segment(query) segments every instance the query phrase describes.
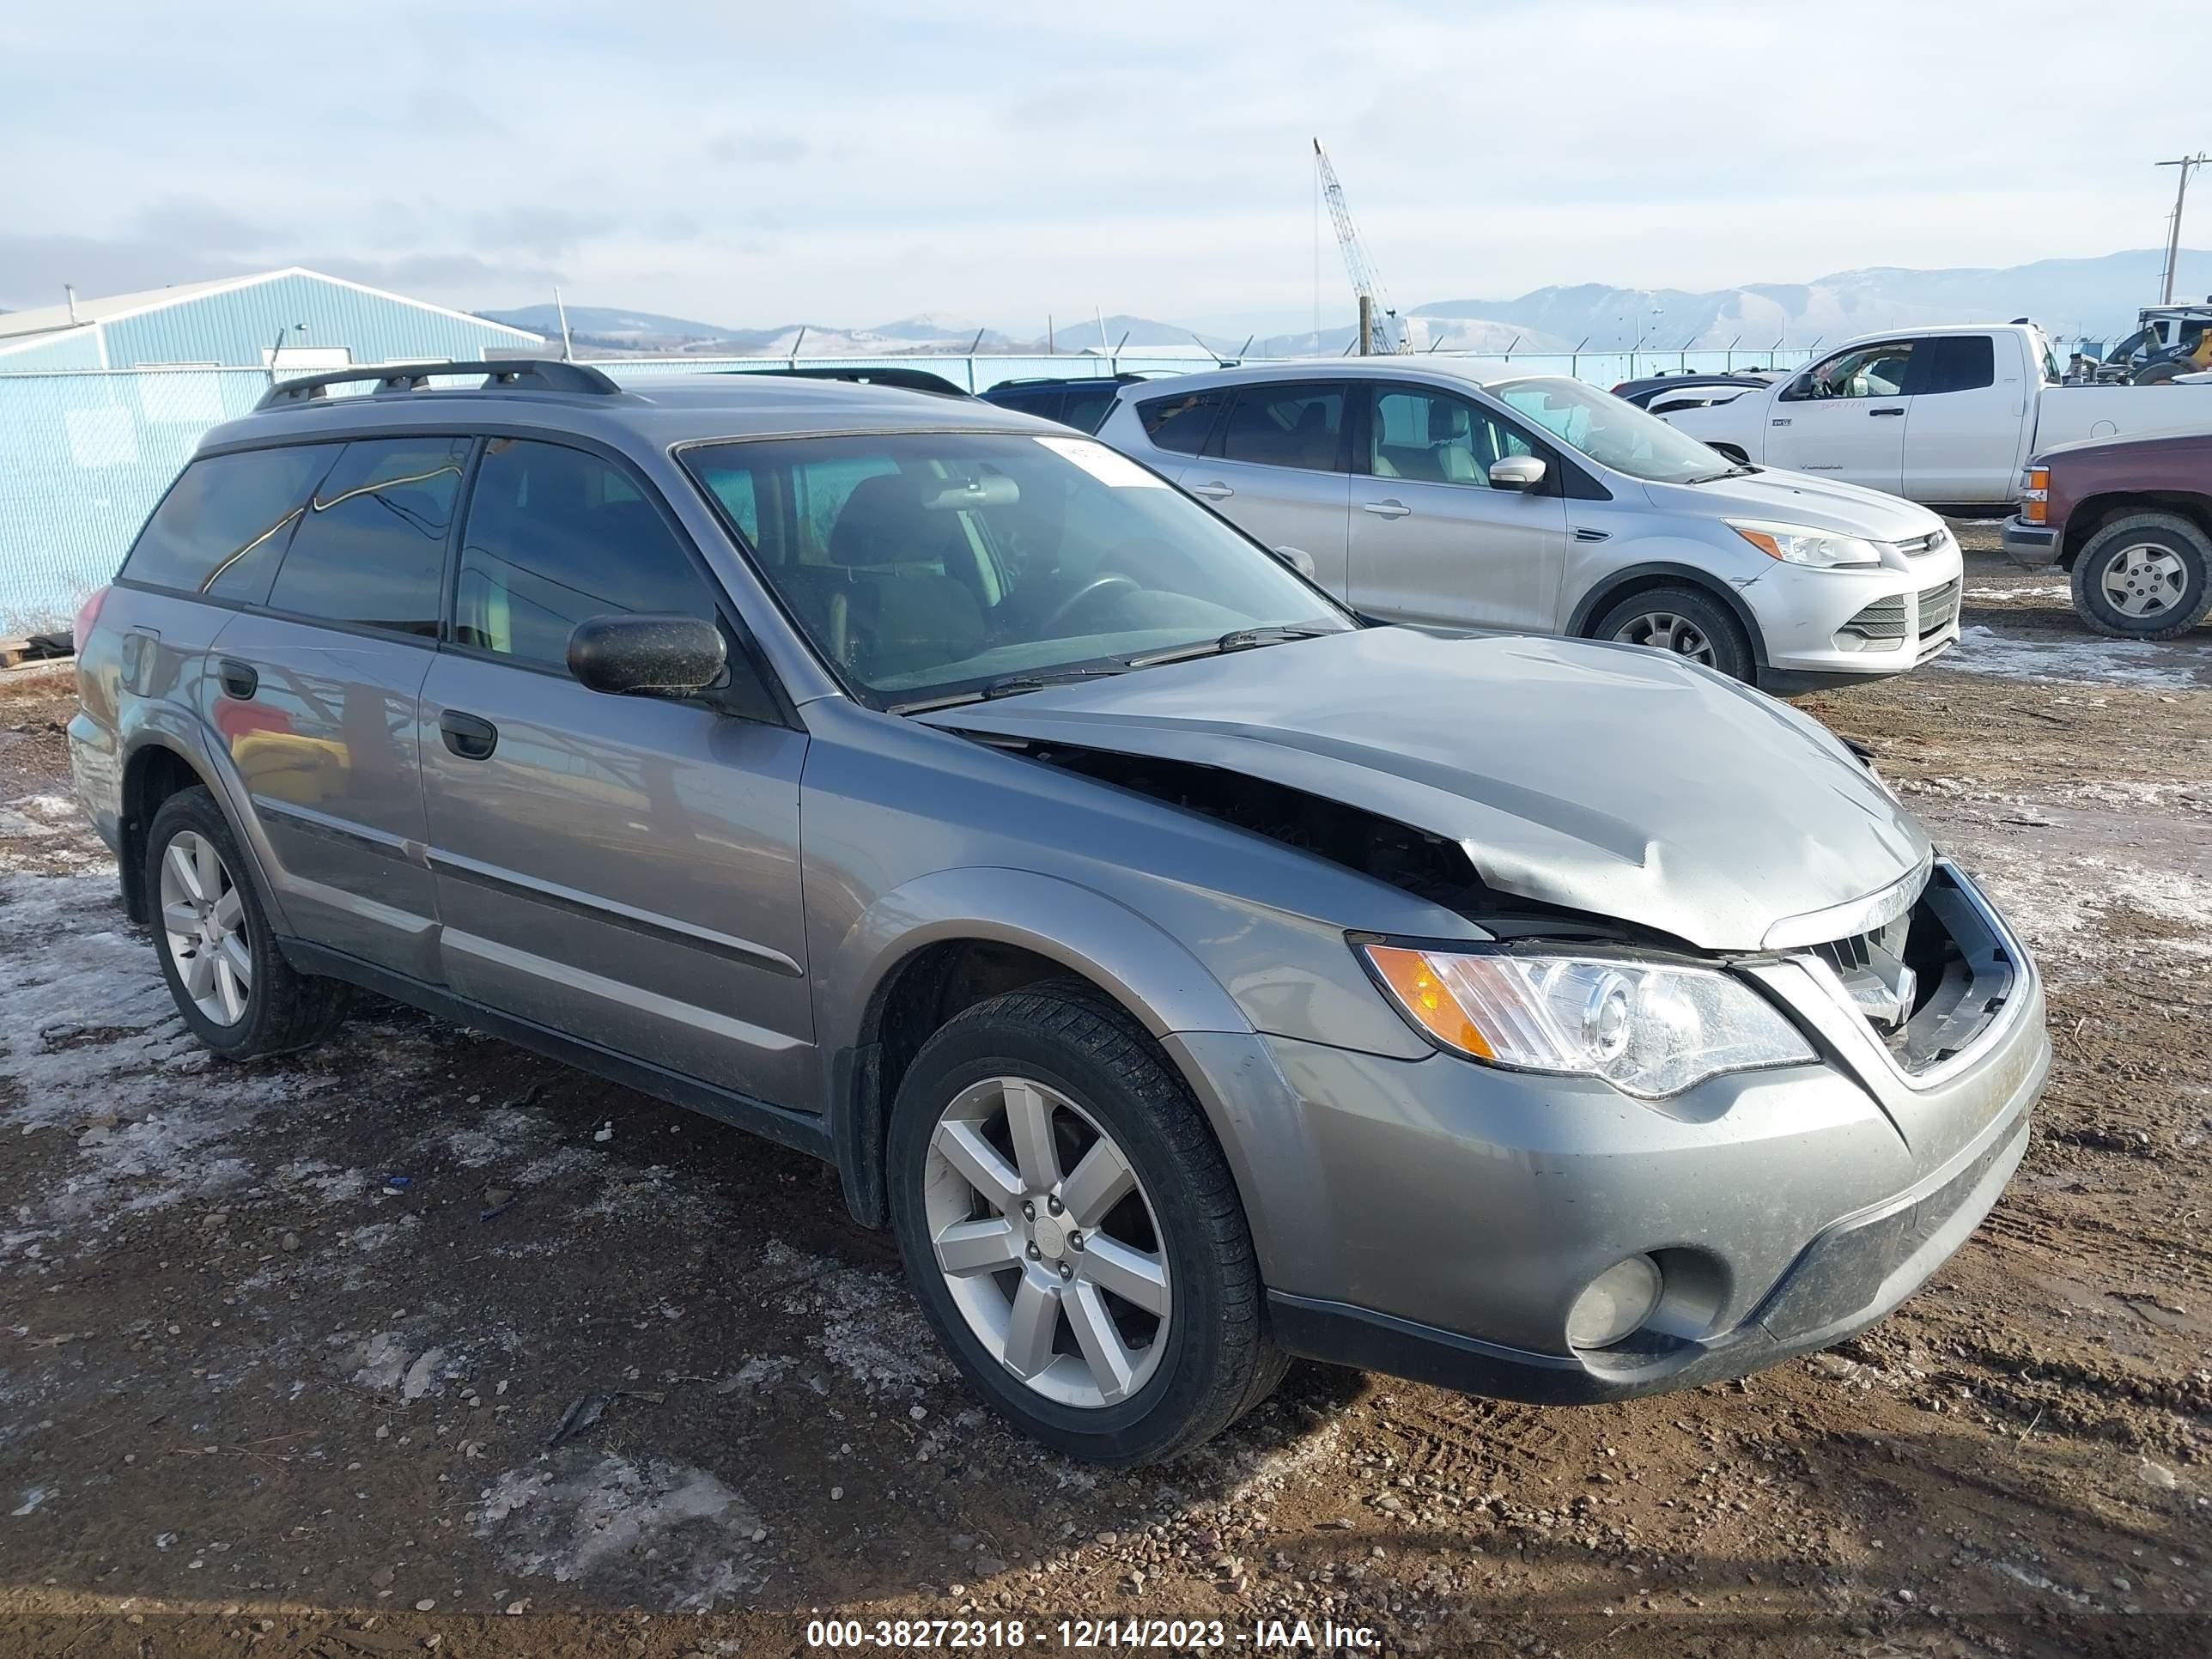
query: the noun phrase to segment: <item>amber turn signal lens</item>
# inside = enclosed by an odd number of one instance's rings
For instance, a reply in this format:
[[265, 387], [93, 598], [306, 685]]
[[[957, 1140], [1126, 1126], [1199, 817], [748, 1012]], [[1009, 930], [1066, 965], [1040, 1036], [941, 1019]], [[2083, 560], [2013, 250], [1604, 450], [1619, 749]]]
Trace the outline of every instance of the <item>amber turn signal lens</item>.
[[1366, 946], [1366, 953], [1406, 1008], [1435, 1036], [1448, 1045], [1480, 1058], [1494, 1058], [1494, 1050], [1440, 980], [1421, 951], [1380, 945]]

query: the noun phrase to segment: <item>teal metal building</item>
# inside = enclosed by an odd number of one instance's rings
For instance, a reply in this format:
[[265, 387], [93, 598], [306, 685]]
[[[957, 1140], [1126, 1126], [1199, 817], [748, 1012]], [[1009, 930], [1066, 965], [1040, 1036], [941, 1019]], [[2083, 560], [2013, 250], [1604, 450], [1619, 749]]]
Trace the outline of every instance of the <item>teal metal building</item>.
[[328, 275], [293, 268], [96, 299], [71, 297], [62, 304], [0, 314], [0, 373], [164, 368], [271, 368], [295, 372], [393, 362], [473, 361], [490, 356], [514, 356], [545, 344], [539, 335]]

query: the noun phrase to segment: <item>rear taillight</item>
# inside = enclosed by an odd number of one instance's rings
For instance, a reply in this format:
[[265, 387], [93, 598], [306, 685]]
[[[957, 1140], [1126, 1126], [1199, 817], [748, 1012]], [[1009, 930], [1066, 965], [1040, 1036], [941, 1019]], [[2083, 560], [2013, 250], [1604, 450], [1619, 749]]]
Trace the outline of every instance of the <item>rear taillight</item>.
[[92, 591], [82, 603], [76, 614], [72, 629], [71, 650], [80, 652], [95, 623], [109, 588], [102, 586]]
[[2038, 465], [2027, 468], [2023, 477], [2021, 494], [2021, 517], [2025, 522], [2038, 523], [2045, 521], [2048, 509], [2049, 468]]

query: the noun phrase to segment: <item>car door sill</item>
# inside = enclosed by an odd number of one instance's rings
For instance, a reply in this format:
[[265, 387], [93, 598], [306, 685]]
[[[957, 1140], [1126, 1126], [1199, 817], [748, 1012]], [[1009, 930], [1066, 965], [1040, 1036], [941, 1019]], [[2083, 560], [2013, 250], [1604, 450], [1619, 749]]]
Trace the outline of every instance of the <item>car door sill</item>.
[[297, 971], [338, 979], [451, 1021], [490, 1033], [526, 1048], [663, 1100], [696, 1111], [827, 1162], [836, 1161], [832, 1142], [824, 1117], [771, 1104], [495, 1009], [388, 969], [304, 939], [283, 936], [276, 940], [286, 959]]

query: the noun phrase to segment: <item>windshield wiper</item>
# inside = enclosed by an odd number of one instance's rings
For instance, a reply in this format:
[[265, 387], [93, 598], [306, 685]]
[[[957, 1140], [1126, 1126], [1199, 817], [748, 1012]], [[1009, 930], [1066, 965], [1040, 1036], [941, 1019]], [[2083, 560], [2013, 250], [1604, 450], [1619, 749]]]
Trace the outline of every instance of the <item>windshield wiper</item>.
[[1110, 677], [1127, 671], [1119, 665], [1018, 673], [1000, 677], [978, 687], [943, 696], [889, 705], [886, 712], [896, 714], [910, 714], [1021, 694], [1090, 678]]
[[1721, 472], [1697, 477], [1685, 482], [1691, 485], [1703, 484], [1736, 477], [1746, 476], [1757, 472], [1759, 469], [1747, 464], [1734, 465]]
[[1334, 627], [1309, 624], [1271, 624], [1231, 630], [1214, 639], [1166, 651], [1127, 658], [1128, 665], [1138, 668], [1297, 640], [1313, 638], [1346, 630]]

